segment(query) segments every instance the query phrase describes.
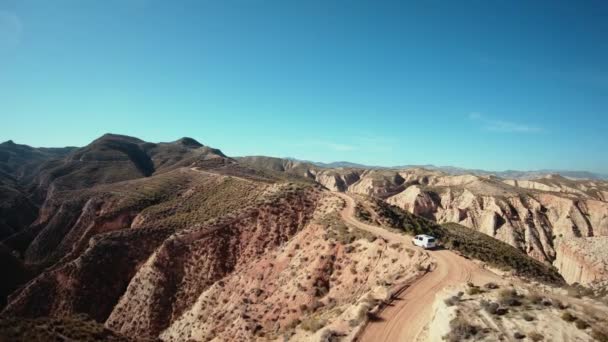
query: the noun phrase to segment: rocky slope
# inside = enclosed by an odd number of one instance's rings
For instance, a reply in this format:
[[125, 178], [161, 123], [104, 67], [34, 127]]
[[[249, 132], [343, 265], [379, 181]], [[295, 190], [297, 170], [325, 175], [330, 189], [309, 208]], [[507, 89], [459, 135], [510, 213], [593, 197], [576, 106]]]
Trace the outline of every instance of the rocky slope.
[[558, 289], [521, 283], [514, 280], [510, 285], [485, 284], [473, 284], [445, 290], [443, 294], [437, 297], [434, 306], [435, 314], [426, 331], [426, 340], [433, 341], [445, 340], [450, 341], [472, 340], [479, 341], [520, 340], [529, 341], [605, 341], [608, 337], [608, 331], [605, 326], [608, 321], [608, 310], [603, 302], [595, 298], [586, 297], [582, 299], [571, 296]]
[[586, 284], [590, 286], [606, 286], [606, 275], [608, 272], [608, 255], [606, 252], [606, 246], [608, 246], [608, 236], [602, 236], [600, 237], [594, 237], [563, 239], [559, 239], [556, 247], [557, 253], [555, 264], [565, 279], [570, 283], [575, 283]]
[[[557, 259], [556, 242], [573, 238], [588, 237], [590, 242], [596, 237], [608, 236], [608, 202], [603, 201], [602, 191], [606, 185], [602, 183], [569, 181], [561, 183], [557, 179], [517, 182], [512, 182], [474, 176], [429, 176], [419, 171], [400, 172], [406, 180], [413, 181], [413, 185], [396, 195], [386, 198], [387, 202], [396, 205], [416, 214], [441, 222], [455, 222], [480, 231], [506, 242], [518, 248], [539, 260], [552, 263]], [[554, 264], [560, 271], [567, 272], [559, 262]], [[599, 278], [608, 278], [608, 273], [603, 273]], [[543, 184], [548, 187], [543, 187], [535, 184]], [[587, 267], [584, 263], [578, 267]]]
[[[188, 137], [170, 143], [151, 143], [130, 137], [108, 134], [81, 148], [46, 151], [7, 144], [12, 156], [0, 160], [2, 207], [0, 261], [9, 276], [0, 282], [3, 309], [0, 315], [0, 338], [96, 338], [178, 341], [285, 339], [306, 341], [356, 337], [370, 316], [369, 311], [390, 298], [394, 290], [412, 282], [434, 266], [427, 252], [385, 240], [355, 227], [340, 215], [344, 200], [326, 189], [362, 194], [359, 203], [369, 203], [356, 211], [361, 220], [409, 232], [431, 231], [444, 238], [447, 247], [496, 267], [506, 266], [518, 276], [559, 284], [564, 283], [555, 270], [523, 254], [519, 249], [543, 261], [556, 262], [570, 281], [601, 282], [605, 272], [596, 256], [603, 248], [597, 237], [607, 235], [603, 183], [555, 179], [534, 181], [552, 188], [551, 192], [534, 183], [513, 183], [493, 177], [449, 176], [437, 171], [403, 170], [320, 169], [311, 164], [264, 157], [231, 158]], [[457, 222], [510, 243], [504, 243], [459, 225], [438, 225], [417, 215], [441, 222]], [[19, 168], [20, 164], [36, 166], [31, 174]], [[415, 215], [387, 204], [393, 203]]]
[[[508, 180], [489, 175], [458, 174], [450, 175], [437, 170], [415, 169], [396, 170], [347, 168], [327, 169], [300, 163], [297, 168], [285, 168], [284, 172], [294, 172], [313, 179], [332, 191], [350, 192], [375, 197], [419, 215], [441, 223], [454, 222], [479, 231], [506, 242], [541, 261], [554, 264], [564, 274], [573, 272], [561, 267], [586, 269], [595, 267], [584, 262], [590, 258], [577, 258], [578, 262], [556, 262], [561, 252], [556, 246], [561, 241], [584, 237], [591, 243], [595, 238], [608, 236], [608, 204], [607, 200], [608, 182], [599, 180], [574, 180], [551, 174], [545, 178], [526, 180]], [[608, 279], [608, 274], [603, 271], [594, 271], [594, 280]], [[596, 258], [603, 259], [608, 255], [608, 251], [593, 249]], [[592, 278], [584, 277], [580, 280], [586, 283]], [[566, 279], [578, 279], [569, 275]]]
[[[359, 232], [343, 223], [338, 216], [342, 203], [318, 185], [297, 174], [286, 175], [284, 170], [267, 171], [232, 159], [191, 139], [155, 144], [124, 136], [105, 135], [87, 146], [41, 162], [37, 173], [29, 179], [8, 175], [11, 187], [19, 187], [34, 206], [31, 220], [21, 222], [19, 228], [8, 231], [0, 246], [0, 260], [10, 276], [0, 289], [7, 303], [0, 316], [0, 336], [22, 337], [35, 335], [18, 334], [8, 322], [15, 319], [39, 336], [104, 336], [120, 339], [207, 340], [211, 338], [249, 340], [263, 336], [275, 338], [285, 335], [297, 340], [324, 336], [354, 334], [367, 319], [367, 312], [380, 300], [386, 299], [393, 284], [413, 279], [431, 263], [428, 256]], [[6, 207], [8, 211], [27, 212], [17, 206]], [[89, 318], [105, 326], [106, 330], [88, 322]]]

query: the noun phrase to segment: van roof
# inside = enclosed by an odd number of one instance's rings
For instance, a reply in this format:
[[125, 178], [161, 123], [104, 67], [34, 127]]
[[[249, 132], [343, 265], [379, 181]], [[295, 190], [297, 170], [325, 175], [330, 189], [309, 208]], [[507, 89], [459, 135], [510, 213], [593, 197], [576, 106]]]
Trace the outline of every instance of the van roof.
[[427, 239], [434, 239], [434, 237], [429, 235], [424, 234], [420, 234], [418, 235], [417, 236], [417, 237], [421, 237]]

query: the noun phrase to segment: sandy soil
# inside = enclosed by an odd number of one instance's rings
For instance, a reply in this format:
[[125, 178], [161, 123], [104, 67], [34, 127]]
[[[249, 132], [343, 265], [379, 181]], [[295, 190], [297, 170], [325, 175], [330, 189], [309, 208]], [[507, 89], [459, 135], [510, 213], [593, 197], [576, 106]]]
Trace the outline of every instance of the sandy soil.
[[[462, 284], [469, 281], [477, 283], [502, 280], [499, 276], [481, 267], [475, 263], [447, 250], [438, 250], [429, 252], [436, 265], [434, 270], [424, 276], [404, 291], [396, 296], [393, 300], [379, 315], [380, 319], [369, 323], [364, 332], [360, 337], [360, 341], [414, 341], [418, 339], [427, 323], [431, 321], [432, 309], [436, 294], [447, 287]], [[335, 194], [345, 200], [346, 205], [341, 214], [344, 220], [352, 225], [377, 235], [392, 242], [399, 242], [411, 244], [411, 236], [393, 233], [382, 228], [363, 223], [355, 219], [354, 213], [355, 201], [348, 195], [341, 193]]]

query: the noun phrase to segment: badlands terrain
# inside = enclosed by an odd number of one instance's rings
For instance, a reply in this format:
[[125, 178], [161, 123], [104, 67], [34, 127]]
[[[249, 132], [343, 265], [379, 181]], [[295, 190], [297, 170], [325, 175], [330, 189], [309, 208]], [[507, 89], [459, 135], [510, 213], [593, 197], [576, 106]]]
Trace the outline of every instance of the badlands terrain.
[[[133, 137], [106, 134], [83, 148], [35, 148], [10, 141], [0, 144], [0, 259], [5, 274], [0, 281], [0, 341], [99, 340], [132, 341], [248, 341], [252, 340], [335, 341], [426, 341], [451, 340], [608, 341], [606, 291], [608, 280], [608, 182], [597, 180], [572, 179], [553, 174], [531, 179], [508, 179], [489, 174], [457, 174], [419, 168], [399, 169], [334, 168], [298, 161], [265, 157], [231, 158], [190, 138], [164, 143], [149, 143]], [[441, 239], [443, 247], [430, 252], [411, 246], [411, 235], [429, 233]]]

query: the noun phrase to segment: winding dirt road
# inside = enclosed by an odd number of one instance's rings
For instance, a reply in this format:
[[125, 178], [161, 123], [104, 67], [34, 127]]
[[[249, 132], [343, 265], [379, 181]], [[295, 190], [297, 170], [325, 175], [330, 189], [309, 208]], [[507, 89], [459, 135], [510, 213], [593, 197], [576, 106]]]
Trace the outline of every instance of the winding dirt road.
[[[425, 326], [431, 319], [433, 303], [437, 293], [447, 287], [470, 281], [479, 284], [491, 281], [499, 282], [501, 280], [499, 276], [460, 256], [448, 250], [439, 250], [429, 252], [436, 264], [435, 269], [418, 280], [403, 292], [397, 295], [394, 299], [380, 314], [380, 320], [369, 323], [360, 337], [360, 341], [416, 341]], [[391, 242], [411, 243], [411, 236], [394, 233], [382, 228], [358, 221], [355, 217], [355, 200], [345, 193], [335, 193], [345, 201], [346, 205], [341, 214], [343, 219], [351, 225], [379, 236]]]

